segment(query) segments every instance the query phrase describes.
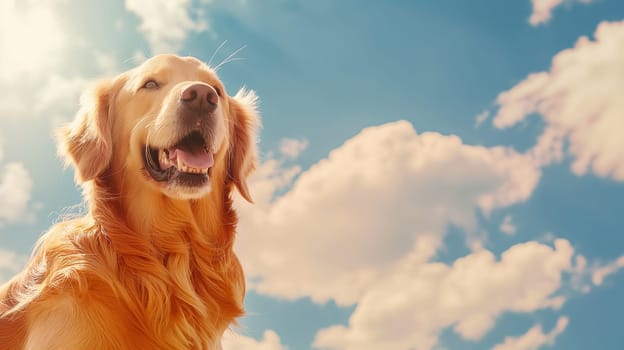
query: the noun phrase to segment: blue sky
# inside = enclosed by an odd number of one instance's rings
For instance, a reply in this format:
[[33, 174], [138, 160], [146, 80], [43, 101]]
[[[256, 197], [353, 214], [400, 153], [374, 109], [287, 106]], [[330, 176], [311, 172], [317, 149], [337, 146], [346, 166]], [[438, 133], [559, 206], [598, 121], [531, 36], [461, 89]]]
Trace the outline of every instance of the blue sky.
[[624, 105], [620, 102], [624, 84], [624, 2], [613, 0], [338, 1], [256, 0], [95, 1], [51, 0], [45, 2], [0, 0], [0, 170], [0, 279], [6, 279], [20, 269], [39, 235], [81, 203], [80, 192], [56, 156], [51, 131], [76, 113], [79, 93], [97, 78], [118, 74], [156, 53], [172, 52], [218, 63], [243, 46], [236, 59], [218, 70], [230, 95], [244, 85], [258, 92], [263, 123], [260, 135], [261, 164], [250, 185], [256, 206], [238, 202], [241, 220], [236, 249], [248, 275], [247, 315], [227, 338], [225, 349], [564, 349], [619, 349], [624, 346], [623, 325], [624, 244], [621, 213], [624, 203]]

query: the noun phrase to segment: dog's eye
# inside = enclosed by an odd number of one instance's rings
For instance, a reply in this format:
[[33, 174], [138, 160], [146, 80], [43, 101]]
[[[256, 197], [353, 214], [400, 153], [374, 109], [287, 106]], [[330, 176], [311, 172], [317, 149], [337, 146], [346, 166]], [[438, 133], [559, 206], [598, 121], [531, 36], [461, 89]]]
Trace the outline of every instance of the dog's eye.
[[222, 97], [222, 93], [221, 89], [215, 86], [214, 88], [218, 96]]
[[152, 80], [148, 80], [142, 87], [142, 88], [149, 89], [157, 89], [159, 88], [159, 84], [156, 81]]

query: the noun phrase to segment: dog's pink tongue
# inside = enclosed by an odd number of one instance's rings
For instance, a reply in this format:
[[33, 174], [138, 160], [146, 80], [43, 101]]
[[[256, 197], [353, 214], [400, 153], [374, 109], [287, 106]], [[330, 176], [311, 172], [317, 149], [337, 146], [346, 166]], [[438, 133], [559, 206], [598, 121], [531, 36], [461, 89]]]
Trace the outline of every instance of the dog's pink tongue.
[[205, 151], [201, 152], [195, 153], [188, 152], [180, 149], [176, 149], [172, 152], [170, 152], [170, 159], [173, 160], [177, 157], [185, 164], [191, 167], [200, 169], [211, 168], [214, 164], [214, 160], [212, 152]]

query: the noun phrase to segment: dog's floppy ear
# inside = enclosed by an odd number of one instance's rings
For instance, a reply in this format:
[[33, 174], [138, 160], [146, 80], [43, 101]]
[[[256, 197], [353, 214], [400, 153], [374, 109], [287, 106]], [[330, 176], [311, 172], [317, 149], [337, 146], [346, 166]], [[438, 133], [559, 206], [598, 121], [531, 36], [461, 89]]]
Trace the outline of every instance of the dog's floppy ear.
[[232, 134], [230, 138], [229, 161], [228, 170], [230, 178], [236, 186], [242, 197], [252, 204], [252, 201], [247, 184], [247, 178], [255, 168], [257, 160], [256, 139], [256, 133], [260, 123], [260, 119], [257, 109], [257, 97], [254, 91], [241, 88], [235, 96], [229, 98], [229, 104], [231, 120]]
[[108, 168], [112, 155], [112, 143], [111, 128], [109, 116], [110, 103], [115, 83], [113, 79], [100, 81], [81, 96], [81, 107], [73, 121], [57, 130], [56, 134], [58, 145], [58, 153], [64, 159], [66, 166], [72, 164], [75, 168], [75, 177], [78, 184], [94, 179]]

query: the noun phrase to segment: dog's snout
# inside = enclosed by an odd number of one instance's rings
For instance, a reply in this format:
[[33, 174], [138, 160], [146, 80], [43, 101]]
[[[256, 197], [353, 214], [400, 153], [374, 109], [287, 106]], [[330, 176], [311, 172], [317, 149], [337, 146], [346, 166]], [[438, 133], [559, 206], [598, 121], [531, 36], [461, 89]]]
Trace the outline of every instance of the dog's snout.
[[194, 110], [201, 112], [211, 113], [217, 108], [218, 100], [218, 95], [215, 89], [209, 85], [205, 84], [201, 84], [194, 84], [184, 89], [181, 94], [180, 99], [181, 103]]

